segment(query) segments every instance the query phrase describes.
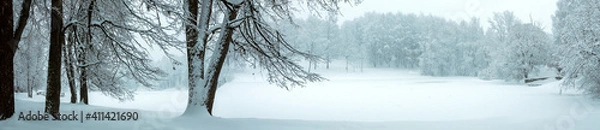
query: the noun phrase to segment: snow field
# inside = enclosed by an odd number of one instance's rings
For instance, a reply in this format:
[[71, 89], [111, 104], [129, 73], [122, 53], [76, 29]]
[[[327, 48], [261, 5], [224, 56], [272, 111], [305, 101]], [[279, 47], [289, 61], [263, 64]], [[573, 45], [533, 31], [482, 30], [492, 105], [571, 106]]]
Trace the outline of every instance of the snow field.
[[171, 129], [175, 130], [194, 129], [246, 129], [267, 130], [290, 129], [295, 130], [318, 129], [350, 129], [354, 130], [371, 129], [494, 129], [502, 130], [509, 129], [523, 130], [528, 129], [596, 129], [600, 127], [597, 122], [600, 118], [600, 104], [575, 91], [565, 91], [562, 96], [558, 94], [560, 81], [550, 81], [538, 87], [529, 87], [523, 84], [507, 83], [500, 81], [486, 81], [470, 77], [435, 77], [421, 76], [415, 71], [391, 69], [367, 69], [363, 72], [347, 72], [338, 66], [330, 70], [316, 69], [330, 81], [310, 83], [304, 88], [299, 87], [288, 90], [269, 84], [260, 76], [265, 74], [258, 71], [250, 70], [234, 74], [233, 79], [218, 89], [214, 114], [218, 118], [196, 117], [180, 117], [186, 107], [187, 99], [187, 90], [170, 89], [159, 91], [144, 90], [138, 91], [134, 101], [121, 102], [96, 92], [90, 92], [90, 105], [68, 104], [70, 94], [62, 97], [61, 112], [80, 111], [88, 112], [99, 111], [127, 111], [140, 113], [140, 121], [87, 121], [83, 122], [23, 121], [17, 120], [19, 112], [43, 111], [44, 96], [36, 96], [30, 99], [24, 94], [17, 94], [16, 109], [17, 113], [10, 120], [0, 122], [0, 130], [35, 129], [82, 129], [91, 130], [122, 129]]

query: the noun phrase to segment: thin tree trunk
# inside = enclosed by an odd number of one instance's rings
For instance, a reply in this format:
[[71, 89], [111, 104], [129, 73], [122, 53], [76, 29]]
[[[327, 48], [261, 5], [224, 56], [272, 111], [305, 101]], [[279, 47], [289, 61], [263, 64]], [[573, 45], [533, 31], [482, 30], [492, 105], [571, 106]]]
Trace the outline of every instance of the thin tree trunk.
[[80, 68], [81, 74], [79, 78], [80, 82], [80, 102], [82, 102], [87, 105], [89, 104], [88, 99], [88, 87], [87, 76], [86, 69], [84, 68]]
[[308, 72], [311, 72], [312, 64], [312, 60], [309, 59], [308, 62], [309, 60], [308, 65]]
[[228, 22], [236, 19], [239, 7], [234, 8], [228, 13], [227, 18], [224, 18], [221, 29], [220, 40], [218, 50], [215, 51], [216, 54], [211, 59], [212, 61], [210, 65], [207, 77], [207, 81], [204, 88], [208, 88], [208, 97], [205, 101], [206, 106], [209, 114], [212, 115], [212, 112], [218, 84], [218, 80], [225, 60], [229, 51], [229, 47], [232, 40], [233, 33], [234, 29], [229, 28]]
[[311, 62], [313, 63], [313, 70], [316, 70], [317, 68], [318, 62], [316, 61]]
[[45, 112], [50, 114], [55, 118], [59, 118], [60, 101], [61, 85], [61, 75], [60, 77], [61, 69], [61, 56], [62, 44], [64, 43], [64, 39], [62, 31], [63, 22], [62, 21], [62, 0], [52, 0], [51, 21], [51, 27], [50, 46], [49, 50], [48, 73], [46, 97]]
[[330, 61], [331, 63], [329, 56], [327, 56], [326, 63], [326, 69], [329, 69], [330, 67]]
[[65, 48], [65, 53], [66, 53], [64, 57], [65, 59], [65, 69], [70, 90], [71, 95], [70, 102], [72, 103], [76, 103], [77, 101], [77, 93], [75, 85], [75, 79], [74, 75], [75, 71], [73, 64], [74, 61], [72, 57], [73, 57], [73, 45], [75, 44], [74, 41], [74, 36], [72, 35], [70, 35], [69, 39], [69, 43], [65, 45], [64, 50]]
[[[212, 15], [212, 8], [213, 0], [204, 0], [202, 4], [202, 12], [199, 23], [200, 31], [202, 32], [198, 32], [202, 35], [199, 35], [201, 40], [202, 40], [202, 45], [198, 47], [197, 47], [199, 52], [198, 53], [199, 57], [204, 61], [205, 57], [206, 50], [206, 46], [208, 42], [208, 39], [210, 35], [210, 33], [208, 33], [209, 24], [211, 15]], [[203, 80], [205, 76], [204, 62], [201, 62], [198, 65], [202, 67], [199, 69], [200, 73], [200, 77], [201, 76]]]
[[345, 63], [345, 69], [347, 73], [349, 70], [349, 56], [345, 56], [345, 61], [346, 65]]
[[360, 64], [360, 68], [361, 74], [363, 71], [363, 67], [364, 69], [363, 64], [363, 59], [365, 58], [361, 58]]
[[28, 97], [31, 98], [33, 97], [32, 86], [33, 86], [31, 78], [32, 77], [31, 74], [31, 57], [30, 55], [32, 54], [28, 54], [30, 53], [29, 51], [25, 53], [28, 53], [26, 54], [25, 54], [26, 56], [26, 68], [25, 72], [26, 70], [26, 74], [27, 82], [26, 80], [27, 88]]
[[[79, 77], [80, 97], [80, 102], [82, 102], [85, 104], [89, 104], [88, 99], [88, 92], [87, 87], [88, 89], [87, 75], [87, 71], [86, 66], [80, 66], [79, 69], [80, 73]], [[87, 46], [86, 43], [85, 43], [77, 45], [79, 46], [79, 53], [77, 57], [78, 59], [78, 64], [81, 65], [85, 65], [86, 63], [86, 51], [85, 46]]]
[[81, 74], [80, 75], [80, 101], [87, 105], [89, 104], [88, 95], [88, 78], [86, 61], [87, 57], [87, 53], [86, 55], [88, 49], [91, 49], [91, 44], [93, 37], [91, 31], [91, 27], [92, 15], [95, 4], [95, 0], [91, 0], [87, 12], [88, 17], [87, 26], [87, 38], [85, 41], [84, 45], [80, 45], [80, 51], [78, 56], [80, 65], [86, 65], [80, 67]]

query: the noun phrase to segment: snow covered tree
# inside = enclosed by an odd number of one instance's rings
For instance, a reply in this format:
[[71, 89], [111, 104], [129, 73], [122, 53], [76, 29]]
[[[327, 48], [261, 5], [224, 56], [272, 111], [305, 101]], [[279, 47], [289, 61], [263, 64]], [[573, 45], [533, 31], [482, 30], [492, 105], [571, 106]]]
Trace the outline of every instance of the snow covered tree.
[[351, 55], [356, 55], [356, 58], [366, 55], [368, 60], [373, 67], [390, 67], [414, 69], [419, 68], [424, 75], [445, 76], [453, 75], [474, 76], [483, 68], [486, 57], [480, 54], [485, 54], [482, 50], [483, 29], [481, 27], [478, 19], [474, 18], [470, 21], [462, 21], [459, 23], [442, 18], [429, 15], [421, 15], [397, 13], [387, 13], [383, 14], [377, 13], [369, 13], [364, 16], [343, 24], [340, 42], [346, 46], [351, 46], [345, 49], [346, 53], [342, 53], [345, 58]]
[[[184, 114], [199, 114], [195, 111], [209, 110], [205, 104], [204, 100], [205, 102], [207, 96], [206, 92], [208, 89], [204, 87], [205, 81], [205, 64], [204, 66], [205, 58], [205, 52], [209, 34], [209, 23], [208, 23], [211, 17], [213, 8], [213, 0], [202, 0], [199, 4], [199, 0], [187, 0], [183, 6], [188, 10], [184, 13], [185, 19], [184, 23], [186, 28], [186, 40], [188, 71], [188, 86], [189, 88], [188, 93], [188, 97], [189, 97], [186, 110]], [[201, 7], [200, 24], [197, 23], [198, 15], [198, 4]], [[199, 38], [200, 35], [203, 38]], [[199, 43], [198, 40], [202, 40]], [[200, 108], [196, 107], [199, 106]]]
[[458, 31], [454, 27], [453, 23], [451, 23], [442, 18], [430, 16], [423, 19], [424, 26], [423, 31], [425, 31], [422, 36], [424, 37], [422, 43], [420, 44], [423, 51], [419, 61], [420, 70], [421, 74], [425, 75], [438, 76], [446, 76], [453, 75], [453, 71], [456, 69], [453, 60], [457, 59], [455, 51], [458, 43], [455, 33]]
[[96, 90], [120, 100], [126, 100], [133, 99], [133, 88], [127, 88], [122, 86], [127, 83], [126, 79], [130, 79], [146, 87], [150, 87], [166, 74], [165, 72], [152, 65], [149, 56], [149, 47], [157, 47], [168, 55], [166, 57], [172, 57], [167, 51], [170, 49], [176, 49], [181, 47], [181, 42], [174, 37], [178, 34], [170, 33], [181, 28], [176, 24], [179, 17], [175, 12], [171, 13], [170, 11], [175, 10], [176, 5], [167, 5], [163, 3], [157, 3], [165, 1], [146, 1], [138, 2], [126, 0], [109, 1], [86, 0], [69, 3], [71, 9], [67, 17], [69, 20], [65, 28], [66, 32], [64, 33], [73, 38], [69, 38], [70, 45], [73, 46], [73, 53], [69, 53], [70, 57], [76, 59], [69, 61], [78, 66], [70, 71], [76, 71], [79, 80], [81, 101], [86, 104], [88, 103], [87, 90]]
[[0, 21], [0, 35], [3, 39], [0, 42], [0, 62], [0, 120], [4, 120], [11, 117], [14, 113], [15, 106], [14, 105], [14, 85], [15, 81], [14, 72], [14, 57], [19, 46], [20, 39], [28, 20], [31, 4], [31, 0], [25, 0], [22, 2], [20, 14], [21, 15], [18, 20], [15, 29], [14, 18], [14, 14], [13, 7], [20, 7], [18, 6], [14, 6], [13, 0], [6, 0], [1, 2], [0, 3], [0, 18], [5, 19]]
[[598, 37], [600, 37], [600, 23], [598, 23], [600, 16], [599, 0], [559, 0], [557, 4], [558, 9], [553, 18], [553, 29], [555, 41], [563, 50], [559, 53], [563, 56], [559, 66], [564, 68], [564, 86], [568, 88], [576, 88], [596, 97], [600, 97], [600, 77], [598, 68], [600, 64], [598, 53], [600, 53], [600, 43]]
[[484, 68], [483, 64], [485, 58], [481, 56], [482, 43], [480, 44], [483, 37], [483, 31], [479, 24], [479, 19], [473, 18], [469, 21], [463, 21], [457, 22], [445, 20], [446, 19], [431, 16], [427, 16], [418, 22], [423, 24], [419, 29], [421, 33], [420, 38], [420, 44], [422, 51], [419, 62], [419, 69], [423, 75], [440, 76], [476, 76], [477, 72]]
[[493, 19], [489, 20], [492, 25], [487, 34], [490, 38], [492, 43], [497, 43], [489, 46], [492, 50], [491, 58], [492, 60], [488, 68], [480, 73], [480, 76], [486, 78], [494, 78], [515, 81], [530, 78], [529, 75], [537, 73], [539, 67], [548, 64], [549, 58], [551, 54], [548, 47], [551, 46], [550, 37], [539, 26], [534, 23], [521, 23], [519, 19], [516, 18], [512, 12], [504, 12], [502, 13], [496, 13]]
[[390, 61], [392, 61], [393, 55], [392, 53], [395, 51], [392, 47], [395, 41], [394, 40], [396, 36], [395, 34], [391, 32], [393, 27], [392, 21], [393, 17], [392, 13], [382, 14], [378, 14], [372, 13], [370, 14], [366, 14], [364, 18], [368, 19], [371, 21], [366, 23], [365, 27], [364, 34], [367, 40], [365, 40], [366, 44], [367, 52], [369, 61], [373, 67], [380, 67], [384, 66], [391, 67]]
[[32, 1], [30, 16], [26, 27], [25, 27], [21, 41], [28, 44], [21, 44], [15, 56], [15, 73], [17, 89], [22, 88], [21, 90], [26, 90], [30, 98], [34, 96], [34, 91], [43, 88], [46, 82], [47, 64], [47, 50], [49, 39], [39, 37], [49, 37], [49, 26], [50, 19], [48, 19], [49, 13], [46, 9], [49, 6], [43, 5], [45, 2]]
[[[349, 65], [352, 64], [355, 66], [359, 66], [358, 67], [362, 73], [363, 69], [363, 65], [365, 61], [364, 60], [366, 55], [366, 51], [363, 42], [363, 34], [362, 29], [360, 25], [361, 20], [356, 19], [349, 21], [345, 21], [342, 25], [340, 31], [340, 45], [344, 45], [348, 46], [343, 48], [346, 48], [339, 54], [344, 58], [346, 62], [345, 69], [347, 72], [349, 69]], [[353, 68], [356, 69], [356, 67]]]
[[[289, 21], [293, 14], [294, 6], [292, 6], [292, 1], [284, 0], [267, 1], [257, 0], [224, 0], [220, 1], [204, 0], [200, 2], [188, 2], [184, 6], [191, 15], [186, 15], [187, 21], [193, 21], [196, 15], [194, 9], [188, 8], [196, 3], [200, 4], [199, 21], [197, 31], [201, 34], [208, 34], [210, 40], [203, 40], [205, 35], [200, 35], [199, 42], [190, 47], [190, 39], [194, 39], [194, 32], [187, 29], [188, 50], [193, 53], [188, 53], [189, 79], [189, 101], [184, 115], [194, 115], [201, 114], [205, 115], [212, 114], [212, 108], [217, 89], [218, 81], [223, 64], [231, 48], [235, 48], [233, 52], [246, 58], [258, 61], [259, 65], [269, 73], [268, 81], [282, 87], [287, 88], [296, 86], [300, 86], [307, 82], [319, 81], [324, 79], [316, 74], [307, 72], [289, 58], [283, 55], [282, 52], [290, 52], [295, 53], [310, 59], [315, 56], [297, 50], [287, 43], [279, 31], [268, 22], [284, 20]], [[334, 12], [338, 10], [338, 3], [343, 0], [314, 1], [313, 0], [299, 3], [314, 9], [323, 9]], [[199, 50], [204, 50], [209, 47], [213, 47], [210, 58], [199, 57]], [[204, 21], [211, 21], [216, 18], [211, 17], [210, 13], [217, 14], [223, 16], [221, 21], [216, 21], [216, 24], [210, 24]], [[208, 64], [205, 72], [201, 71], [202, 66], [206, 60]], [[351, 0], [344, 0], [343, 1], [348, 2]], [[193, 22], [185, 22], [188, 24]]]
[[533, 74], [538, 72], [538, 66], [547, 65], [551, 54], [549, 46], [551, 45], [550, 38], [542, 29], [542, 28], [532, 23], [527, 24], [520, 24], [516, 26], [513, 34], [511, 34], [510, 38], [513, 43], [509, 48], [512, 48], [512, 53], [508, 53], [516, 58], [508, 58], [510, 59], [517, 60], [513, 63], [516, 63], [515, 69], [519, 70], [519, 76], [523, 79], [530, 78], [529, 74]]
[[310, 71], [316, 69], [319, 62], [325, 62], [325, 67], [329, 70], [329, 65], [332, 59], [336, 57], [340, 49], [336, 48], [336, 45], [339, 45], [337, 41], [339, 29], [336, 23], [337, 18], [336, 14], [332, 13], [328, 13], [327, 17], [322, 17], [314, 15], [310, 15], [307, 19], [298, 19], [293, 22], [296, 24], [283, 25], [287, 23], [280, 23], [280, 29], [285, 32], [282, 33], [287, 37], [287, 41], [292, 45], [299, 50], [300, 50], [322, 57], [319, 59], [316, 58], [312, 60], [308, 60], [308, 65], [307, 69], [310, 73]]

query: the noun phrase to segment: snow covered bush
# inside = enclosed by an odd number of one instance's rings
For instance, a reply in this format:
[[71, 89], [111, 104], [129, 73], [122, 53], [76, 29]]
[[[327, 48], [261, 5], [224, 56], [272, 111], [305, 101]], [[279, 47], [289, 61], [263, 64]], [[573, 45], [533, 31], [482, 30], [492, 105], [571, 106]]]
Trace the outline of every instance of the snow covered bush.
[[551, 46], [550, 37], [543, 31], [541, 27], [534, 22], [528, 23], [521, 23], [519, 19], [516, 18], [512, 12], [504, 12], [502, 13], [496, 13], [490, 23], [492, 26], [487, 35], [491, 44], [487, 48], [490, 53], [491, 63], [484, 71], [480, 72], [479, 76], [485, 79], [503, 79], [509, 81], [520, 81], [531, 77], [539, 72], [538, 67], [543, 66], [549, 63], [552, 51], [548, 51]]

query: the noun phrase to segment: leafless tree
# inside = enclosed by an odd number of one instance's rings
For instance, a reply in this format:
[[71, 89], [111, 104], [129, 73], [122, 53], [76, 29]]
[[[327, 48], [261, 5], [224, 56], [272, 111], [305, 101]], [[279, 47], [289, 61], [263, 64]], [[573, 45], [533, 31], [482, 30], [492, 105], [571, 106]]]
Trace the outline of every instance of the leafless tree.
[[16, 30], [13, 23], [13, 18], [14, 14], [13, 9], [14, 4], [12, 0], [6, 0], [1, 2], [0, 3], [0, 18], [5, 19], [0, 21], [0, 35], [3, 39], [0, 42], [0, 62], [0, 82], [0, 120], [4, 120], [11, 117], [14, 113], [14, 70], [14, 66], [13, 62], [16, 51], [18, 49], [21, 36], [26, 25], [29, 17], [29, 13], [31, 5], [31, 0], [24, 0], [21, 6], [21, 14], [16, 25]]

